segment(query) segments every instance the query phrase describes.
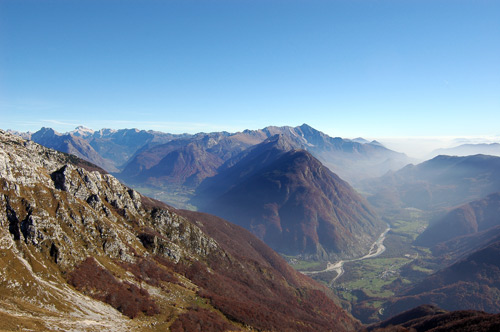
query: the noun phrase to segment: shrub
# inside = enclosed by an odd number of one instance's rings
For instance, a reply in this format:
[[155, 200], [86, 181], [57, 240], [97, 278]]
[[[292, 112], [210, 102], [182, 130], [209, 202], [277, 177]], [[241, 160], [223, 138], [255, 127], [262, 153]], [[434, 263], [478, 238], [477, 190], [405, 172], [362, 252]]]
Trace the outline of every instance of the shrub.
[[170, 330], [173, 332], [194, 332], [198, 331], [203, 332], [236, 331], [241, 331], [241, 330], [230, 324], [217, 314], [216, 313], [202, 308], [197, 307], [193, 308], [188, 308], [188, 311], [180, 315], [175, 322], [171, 325]]

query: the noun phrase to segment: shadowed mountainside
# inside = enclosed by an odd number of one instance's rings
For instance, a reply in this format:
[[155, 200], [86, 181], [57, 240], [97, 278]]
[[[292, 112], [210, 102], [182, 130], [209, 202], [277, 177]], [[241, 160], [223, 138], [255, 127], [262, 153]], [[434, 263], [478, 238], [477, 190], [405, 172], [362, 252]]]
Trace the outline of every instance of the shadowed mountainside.
[[390, 201], [392, 205], [398, 205], [402, 207], [414, 207], [425, 210], [453, 207], [473, 200], [482, 198], [489, 194], [500, 191], [500, 157], [480, 155], [463, 157], [439, 156], [417, 165], [409, 165], [396, 172], [391, 172], [380, 178], [364, 182], [363, 189], [373, 195], [368, 200], [377, 206], [382, 206]]
[[325, 167], [306, 150], [293, 150], [294, 144], [280, 134], [269, 139], [242, 156], [238, 156], [234, 164], [200, 186], [201, 190], [197, 203], [204, 202], [203, 206], [206, 211], [230, 220], [250, 230], [274, 249], [281, 253], [325, 260], [332, 258], [357, 256], [365, 254], [372, 242], [383, 230], [385, 226], [363, 198], [359, 195], [344, 181]]
[[455, 238], [485, 231], [494, 227], [500, 226], [500, 193], [494, 193], [482, 199], [465, 204], [449, 212], [442, 218], [433, 223], [417, 238], [415, 244], [423, 246], [431, 247], [438, 244]]
[[391, 304], [384, 312], [385, 317], [393, 315], [423, 304], [434, 304], [447, 310], [479, 310], [494, 313], [500, 312], [500, 240], [486, 247], [471, 254], [467, 257], [436, 273], [426, 278], [421, 282], [411, 288], [402, 295], [391, 300]]
[[500, 329], [500, 314], [490, 314], [479, 311], [468, 310], [449, 312], [432, 305], [424, 305], [409, 310], [389, 319], [377, 324], [370, 325], [366, 331], [389, 332], [395, 332], [414, 331], [418, 332], [431, 331], [435, 332], [460, 331], [477, 332], [492, 331], [496, 331]]

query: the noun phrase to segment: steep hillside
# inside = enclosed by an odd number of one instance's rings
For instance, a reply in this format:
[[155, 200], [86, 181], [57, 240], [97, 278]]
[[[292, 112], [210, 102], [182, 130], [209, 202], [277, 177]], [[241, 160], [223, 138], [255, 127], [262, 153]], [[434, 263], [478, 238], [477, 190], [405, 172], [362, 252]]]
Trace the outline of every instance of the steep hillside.
[[441, 309], [435, 306], [427, 305], [423, 305], [400, 314], [383, 322], [371, 325], [366, 329], [369, 331], [385, 332], [398, 331], [415, 331], [419, 332], [430, 331], [436, 332], [459, 331], [477, 332], [492, 331], [496, 331], [500, 329], [500, 314], [490, 314], [480, 311], [466, 310], [449, 312]]
[[345, 182], [331, 172], [309, 153], [303, 150], [288, 150], [292, 146], [287, 139], [279, 135], [263, 143], [244, 156], [235, 164], [210, 181], [214, 188], [204, 188], [206, 193], [213, 193], [213, 200], [206, 201], [205, 210], [232, 221], [250, 230], [275, 250], [288, 255], [300, 255], [306, 258], [325, 259], [356, 256], [365, 254], [373, 240], [382, 232], [385, 226], [371, 209], [366, 201], [360, 196]]
[[495, 242], [500, 241], [500, 225], [486, 230], [462, 236], [456, 237], [450, 240], [443, 242], [437, 244], [431, 248], [434, 255], [444, 262], [443, 264], [456, 262], [457, 260], [466, 256], [473, 252], [483, 248]]
[[173, 209], [162, 203], [151, 200], [124, 186], [111, 176], [97, 171], [95, 167], [74, 157], [57, 152], [0, 131], [0, 302], [0, 330], [156, 331], [219, 331], [223, 330], [318, 331], [356, 330], [360, 326], [333, 302], [326, 289], [287, 266], [283, 259], [248, 232], [213, 216]]
[[446, 310], [479, 310], [494, 313], [500, 312], [500, 240], [474, 253], [452, 265], [428, 277], [397, 298], [393, 299], [383, 314], [387, 317], [399, 313], [422, 304], [434, 304]]
[[500, 193], [494, 193], [483, 199], [472, 202], [461, 206], [451, 211], [442, 218], [430, 225], [416, 240], [416, 244], [430, 247], [442, 242], [450, 240], [457, 237], [481, 232], [496, 226], [500, 226]]
[[378, 179], [364, 182], [363, 189], [373, 194], [369, 201], [380, 206], [388, 200], [403, 207], [414, 207], [427, 210], [452, 207], [484, 197], [489, 194], [500, 191], [500, 157], [480, 155], [463, 157], [439, 156], [417, 165], [409, 165], [398, 171], [386, 175]]

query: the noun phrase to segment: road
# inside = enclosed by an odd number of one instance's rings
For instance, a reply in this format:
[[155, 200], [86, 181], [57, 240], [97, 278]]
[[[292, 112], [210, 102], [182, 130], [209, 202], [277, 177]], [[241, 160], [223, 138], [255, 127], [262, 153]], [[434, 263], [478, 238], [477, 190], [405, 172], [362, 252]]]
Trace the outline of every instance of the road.
[[330, 281], [329, 286], [331, 286], [344, 272], [343, 265], [348, 262], [358, 261], [370, 258], [376, 257], [382, 254], [386, 249], [383, 243], [385, 239], [387, 234], [390, 230], [390, 226], [387, 224], [387, 228], [371, 246], [369, 252], [365, 255], [361, 257], [355, 259], [347, 260], [342, 260], [334, 263], [328, 262], [326, 269], [318, 271], [305, 271], [301, 273], [308, 275], [312, 275], [325, 272], [334, 271], [338, 274]]

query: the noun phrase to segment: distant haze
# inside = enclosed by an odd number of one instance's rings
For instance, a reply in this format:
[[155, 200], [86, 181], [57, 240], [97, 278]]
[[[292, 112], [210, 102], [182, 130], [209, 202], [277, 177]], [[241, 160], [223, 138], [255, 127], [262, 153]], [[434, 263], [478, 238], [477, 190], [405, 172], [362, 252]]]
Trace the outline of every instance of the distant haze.
[[443, 136], [445, 137], [387, 137], [377, 138], [375, 139], [388, 148], [396, 151], [404, 153], [411, 157], [423, 160], [429, 159], [435, 156], [434, 150], [438, 149], [455, 147], [463, 144], [500, 143], [500, 136], [496, 136], [460, 137]]

